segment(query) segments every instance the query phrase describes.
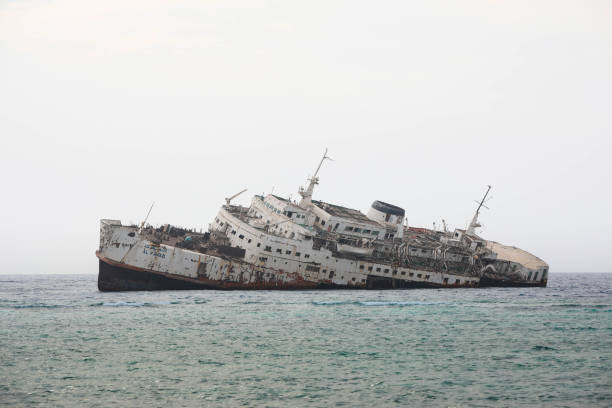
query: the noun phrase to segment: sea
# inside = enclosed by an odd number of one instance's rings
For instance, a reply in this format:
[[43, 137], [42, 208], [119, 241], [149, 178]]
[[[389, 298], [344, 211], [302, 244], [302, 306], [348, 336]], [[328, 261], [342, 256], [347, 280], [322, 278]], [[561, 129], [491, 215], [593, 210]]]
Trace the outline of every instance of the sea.
[[550, 274], [548, 288], [448, 289], [364, 291], [186, 291], [101, 293], [96, 288], [97, 275], [0, 275], [0, 406], [102, 407], [336, 407], [612, 407], [612, 274]]

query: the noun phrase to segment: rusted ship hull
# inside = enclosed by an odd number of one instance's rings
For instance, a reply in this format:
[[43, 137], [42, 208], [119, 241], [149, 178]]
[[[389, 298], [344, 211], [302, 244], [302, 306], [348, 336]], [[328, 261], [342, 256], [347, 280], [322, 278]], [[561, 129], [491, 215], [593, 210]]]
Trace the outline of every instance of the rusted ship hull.
[[186, 279], [181, 279], [168, 274], [141, 270], [124, 267], [111, 264], [99, 259], [98, 288], [102, 292], [125, 291], [146, 291], [169, 290], [188, 290], [215, 289], [203, 283]]
[[[408, 282], [390, 278], [369, 277], [366, 284], [360, 287], [327, 283], [318, 283], [308, 282], [288, 284], [266, 282], [254, 283], [245, 283], [214, 281], [186, 278], [170, 274], [137, 268], [132, 268], [120, 265], [108, 260], [99, 259], [98, 289], [103, 292], [126, 291], [192, 290], [310, 290], [333, 289], [368, 289], [373, 290], [438, 288], [442, 286], [416, 282]], [[545, 287], [547, 282], [531, 283], [494, 279], [482, 277], [477, 287], [483, 288], [492, 287]]]
[[318, 283], [305, 281], [297, 282], [266, 281], [252, 282], [244, 282], [213, 280], [204, 277], [192, 278], [170, 273], [161, 272], [118, 263], [108, 259], [100, 258], [99, 263], [98, 286], [99, 291], [145, 291], [168, 290], [298, 290], [321, 289], [341, 289], [347, 287], [343, 285], [338, 285], [322, 282]]
[[404, 289], [416, 289], [450, 287], [417, 282], [409, 282], [396, 279], [372, 276], [368, 278], [364, 286], [342, 285], [325, 282], [305, 282], [287, 284], [280, 282], [245, 282], [213, 281], [205, 279], [194, 279], [161, 272], [122, 265], [107, 259], [99, 259], [98, 289], [104, 292], [127, 291], [193, 290], [295, 290], [358, 289], [381, 290]]

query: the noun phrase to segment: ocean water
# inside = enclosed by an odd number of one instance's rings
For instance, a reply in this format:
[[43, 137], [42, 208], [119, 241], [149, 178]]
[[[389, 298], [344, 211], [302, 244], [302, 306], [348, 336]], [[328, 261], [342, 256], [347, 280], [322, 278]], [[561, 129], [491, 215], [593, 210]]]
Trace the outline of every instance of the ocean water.
[[551, 274], [548, 288], [461, 289], [393, 291], [226, 292], [198, 291], [98, 293], [95, 275], [0, 276], [0, 406], [145, 406], [184, 407], [195, 406], [346, 407], [439, 406], [443, 407], [536, 406], [563, 407], [612, 406], [612, 274]]

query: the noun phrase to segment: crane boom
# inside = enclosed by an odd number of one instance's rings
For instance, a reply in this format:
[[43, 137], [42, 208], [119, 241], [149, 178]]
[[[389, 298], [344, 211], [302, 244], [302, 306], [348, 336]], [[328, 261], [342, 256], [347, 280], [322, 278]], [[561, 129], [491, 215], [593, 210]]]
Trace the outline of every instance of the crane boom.
[[247, 189], [246, 188], [241, 191], [228, 198], [225, 198], [226, 204], [226, 205], [230, 205], [231, 200], [232, 200], [241, 194], [247, 191]]

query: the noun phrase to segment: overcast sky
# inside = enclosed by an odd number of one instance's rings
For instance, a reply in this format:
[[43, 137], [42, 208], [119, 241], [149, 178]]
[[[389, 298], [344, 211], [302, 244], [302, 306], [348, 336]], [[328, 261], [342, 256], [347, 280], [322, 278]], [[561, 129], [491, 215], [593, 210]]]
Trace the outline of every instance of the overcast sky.
[[444, 218], [451, 227], [465, 228], [487, 184], [493, 185], [492, 198], [481, 217], [483, 237], [526, 249], [549, 262], [552, 272], [612, 272], [612, 5], [611, 1], [286, 1], [80, 1], [0, 1], [0, 145], [1, 209], [0, 273], [96, 273], [100, 217], [139, 223], [153, 200], [156, 204], [149, 221], [206, 229], [226, 197], [244, 188], [250, 189], [236, 201], [248, 205], [252, 194], [270, 193], [297, 198], [297, 190], [313, 172], [326, 146], [335, 160], [324, 164], [314, 198], [366, 211], [376, 198], [405, 208], [410, 225], [430, 227]]

